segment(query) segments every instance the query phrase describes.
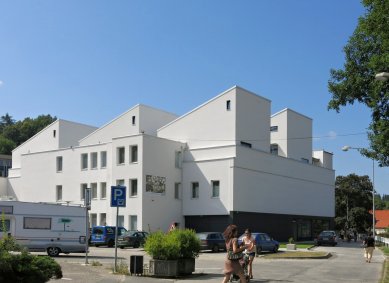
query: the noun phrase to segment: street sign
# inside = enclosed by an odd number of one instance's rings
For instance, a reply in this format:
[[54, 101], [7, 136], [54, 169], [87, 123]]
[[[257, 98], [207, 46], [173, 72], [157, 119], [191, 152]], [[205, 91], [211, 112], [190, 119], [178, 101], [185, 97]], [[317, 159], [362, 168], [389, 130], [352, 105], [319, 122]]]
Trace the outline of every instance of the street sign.
[[126, 187], [124, 186], [111, 186], [111, 207], [126, 207]]

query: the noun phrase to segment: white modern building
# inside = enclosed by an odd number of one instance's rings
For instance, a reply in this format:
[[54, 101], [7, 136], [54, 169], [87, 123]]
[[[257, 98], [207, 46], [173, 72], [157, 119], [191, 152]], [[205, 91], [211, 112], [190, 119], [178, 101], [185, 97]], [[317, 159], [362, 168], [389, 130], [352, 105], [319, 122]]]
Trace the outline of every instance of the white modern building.
[[278, 239], [285, 240], [291, 237], [298, 239], [310, 239], [320, 230], [332, 228], [335, 211], [334, 174], [331, 153], [312, 150], [312, 119], [289, 109], [285, 109], [273, 115], [270, 114], [271, 101], [239, 87], [233, 87], [180, 117], [145, 105], [137, 105], [100, 128], [93, 127], [63, 120], [57, 120], [13, 151], [7, 186], [0, 191], [4, 195], [23, 201], [83, 203], [85, 188], [92, 188], [92, 203], [90, 213], [91, 225], [107, 224], [113, 226], [116, 222], [116, 208], [110, 208], [110, 186], [115, 185], [127, 186], [127, 206], [119, 209], [119, 223], [129, 229], [142, 229], [148, 231], [167, 230], [172, 222], [178, 222], [179, 226], [193, 228], [199, 231], [223, 231], [228, 224], [235, 223], [242, 230], [247, 227], [255, 231], [268, 232]]

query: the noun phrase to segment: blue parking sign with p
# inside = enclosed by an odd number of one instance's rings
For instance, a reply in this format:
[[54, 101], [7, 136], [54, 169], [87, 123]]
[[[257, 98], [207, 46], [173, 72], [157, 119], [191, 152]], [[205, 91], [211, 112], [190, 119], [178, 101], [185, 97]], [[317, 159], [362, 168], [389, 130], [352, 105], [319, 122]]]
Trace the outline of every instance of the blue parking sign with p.
[[111, 186], [111, 207], [126, 207], [126, 187], [124, 186]]

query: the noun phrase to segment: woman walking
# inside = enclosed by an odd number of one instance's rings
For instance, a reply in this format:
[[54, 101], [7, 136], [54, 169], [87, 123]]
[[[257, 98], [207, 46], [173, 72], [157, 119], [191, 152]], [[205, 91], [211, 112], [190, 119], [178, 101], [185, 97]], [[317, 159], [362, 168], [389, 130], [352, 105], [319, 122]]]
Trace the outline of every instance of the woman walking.
[[[225, 276], [222, 283], [227, 283], [230, 279], [231, 275], [234, 274], [238, 275], [241, 283], [247, 283], [244, 273], [243, 269], [239, 262], [239, 257], [242, 252], [246, 249], [246, 245], [239, 247], [237, 238], [238, 234], [237, 225], [229, 225], [226, 229], [223, 234], [226, 242], [227, 257], [225, 261], [225, 265], [224, 272]], [[236, 259], [233, 258], [236, 257]]]
[[242, 239], [243, 242], [247, 247], [246, 251], [249, 257], [248, 270], [250, 280], [251, 279], [253, 279], [252, 266], [253, 261], [255, 256], [256, 250], [256, 244], [255, 240], [252, 236], [251, 231], [248, 227], [245, 231], [245, 235]]
[[372, 258], [373, 252], [375, 248], [375, 240], [371, 232], [367, 238], [366, 237], [363, 243], [365, 248], [365, 252], [364, 257], [365, 255], [366, 262], [370, 263]]

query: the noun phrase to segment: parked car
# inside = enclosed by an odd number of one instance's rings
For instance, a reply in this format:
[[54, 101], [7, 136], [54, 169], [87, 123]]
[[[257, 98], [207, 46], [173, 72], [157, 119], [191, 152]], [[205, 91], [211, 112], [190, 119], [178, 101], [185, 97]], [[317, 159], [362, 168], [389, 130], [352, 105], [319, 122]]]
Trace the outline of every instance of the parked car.
[[118, 237], [118, 240], [117, 245], [122, 249], [126, 247], [130, 247], [137, 248], [144, 244], [147, 237], [150, 234], [144, 231], [136, 231], [130, 230], [132, 231], [127, 231], [127, 232]]
[[[114, 226], [95, 226], [92, 228], [91, 241], [91, 245], [95, 245], [96, 247], [105, 245], [109, 247], [113, 247], [115, 243], [115, 231], [116, 227]], [[118, 237], [128, 231], [123, 227], [118, 227]]]
[[197, 235], [197, 236], [200, 240], [200, 250], [212, 250], [212, 252], [218, 252], [221, 250], [226, 250], [225, 241], [223, 234], [219, 232], [203, 232], [195, 234]]
[[[251, 233], [256, 242], [256, 253], [259, 254], [263, 251], [268, 251], [276, 253], [278, 251], [279, 247], [279, 242], [270, 237], [268, 234], [264, 233]], [[239, 246], [242, 242], [242, 239], [245, 235], [246, 234], [242, 234], [238, 239]]]
[[316, 245], [320, 246], [321, 245], [330, 245], [334, 246], [337, 245], [337, 236], [335, 231], [322, 231], [315, 240]]

